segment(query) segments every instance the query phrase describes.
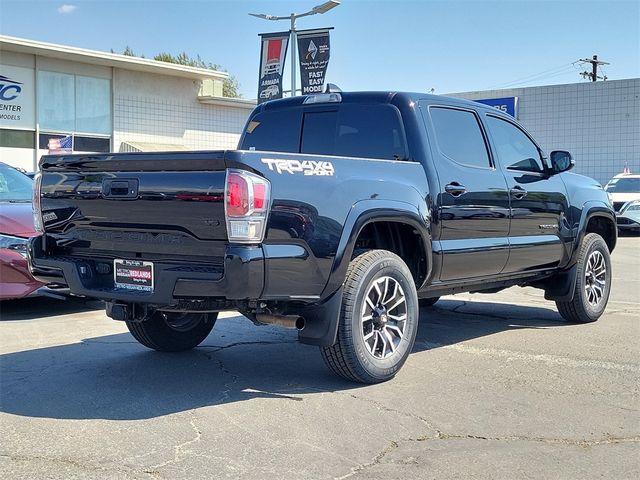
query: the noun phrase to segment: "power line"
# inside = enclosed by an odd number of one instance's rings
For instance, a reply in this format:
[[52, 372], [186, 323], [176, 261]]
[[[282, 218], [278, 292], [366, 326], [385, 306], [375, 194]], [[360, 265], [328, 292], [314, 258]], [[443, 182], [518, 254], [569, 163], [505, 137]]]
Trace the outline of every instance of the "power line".
[[573, 62], [539, 72], [535, 74], [528, 75], [505, 83], [493, 85], [488, 89], [501, 88], [505, 88], [519, 84], [525, 83], [547, 77], [547, 76], [570, 71], [574, 66], [575, 62]]

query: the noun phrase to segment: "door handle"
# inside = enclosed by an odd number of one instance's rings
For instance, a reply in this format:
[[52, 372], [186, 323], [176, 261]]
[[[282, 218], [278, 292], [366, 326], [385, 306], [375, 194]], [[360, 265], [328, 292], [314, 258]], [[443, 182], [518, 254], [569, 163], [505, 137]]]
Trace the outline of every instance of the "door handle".
[[450, 182], [452, 183], [446, 185], [444, 188], [446, 193], [448, 193], [455, 197], [461, 196], [462, 194], [466, 193], [466, 187], [462, 185], [457, 182]]
[[519, 199], [523, 199], [527, 195], [527, 191], [521, 187], [519, 186], [513, 186], [515, 187], [511, 188], [509, 192], [512, 197], [519, 200]]

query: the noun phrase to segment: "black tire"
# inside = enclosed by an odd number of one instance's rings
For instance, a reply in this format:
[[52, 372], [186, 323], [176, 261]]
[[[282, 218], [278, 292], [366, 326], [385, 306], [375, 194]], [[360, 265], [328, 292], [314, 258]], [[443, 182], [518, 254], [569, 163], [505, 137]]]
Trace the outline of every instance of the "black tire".
[[189, 350], [199, 345], [210, 333], [217, 318], [218, 313], [170, 313], [156, 311], [149, 319], [143, 322], [125, 322], [130, 332], [139, 343], [151, 349], [167, 352], [176, 352]]
[[[419, 319], [418, 302], [415, 284], [411, 273], [400, 257], [388, 251], [382, 250], [371, 250], [360, 254], [350, 262], [346, 277], [336, 343], [329, 347], [321, 347], [321, 354], [327, 366], [338, 375], [350, 380], [363, 383], [379, 383], [393, 378], [405, 362], [414, 345]], [[370, 307], [373, 303], [377, 304], [375, 310]], [[363, 322], [363, 316], [372, 318]]]
[[430, 307], [434, 305], [441, 298], [439, 297], [433, 297], [429, 298], [419, 299], [419, 306], [422, 307]]
[[[562, 317], [570, 322], [581, 323], [596, 322], [605, 311], [610, 293], [612, 276], [610, 256], [608, 246], [602, 237], [594, 233], [588, 233], [583, 240], [578, 255], [575, 291], [572, 299], [566, 302], [556, 301], [557, 308]], [[604, 271], [598, 268], [594, 269], [594, 265], [604, 265]], [[600, 288], [601, 292], [599, 296], [595, 286]], [[596, 276], [595, 272], [604, 272]]]

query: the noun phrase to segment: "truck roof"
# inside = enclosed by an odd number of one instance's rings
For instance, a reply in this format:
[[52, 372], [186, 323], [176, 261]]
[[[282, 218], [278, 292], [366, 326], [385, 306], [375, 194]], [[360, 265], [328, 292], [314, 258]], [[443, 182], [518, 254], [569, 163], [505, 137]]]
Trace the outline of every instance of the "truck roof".
[[[391, 103], [395, 104], [416, 102], [420, 100], [426, 100], [436, 103], [448, 105], [465, 106], [495, 111], [494, 108], [477, 102], [451, 97], [415, 92], [379, 91], [362, 91], [358, 92], [338, 92], [341, 97], [341, 103]], [[258, 106], [259, 111], [292, 107], [302, 105], [308, 97], [321, 94], [312, 94], [267, 101]]]

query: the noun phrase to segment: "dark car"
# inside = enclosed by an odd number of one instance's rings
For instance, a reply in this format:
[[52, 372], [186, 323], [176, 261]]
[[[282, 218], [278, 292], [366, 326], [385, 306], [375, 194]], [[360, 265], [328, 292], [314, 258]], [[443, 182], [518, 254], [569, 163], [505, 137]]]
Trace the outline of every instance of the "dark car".
[[276, 324], [299, 328], [298, 340], [320, 347], [324, 361], [335, 373], [352, 380], [371, 383], [390, 379], [401, 367], [413, 348], [419, 320], [419, 304], [433, 303], [439, 296], [465, 292], [492, 293], [514, 285], [541, 288], [567, 321], [594, 322], [605, 312], [612, 280], [610, 254], [617, 241], [616, 219], [604, 189], [594, 180], [568, 171], [575, 165], [569, 151], [552, 151], [548, 156], [513, 117], [479, 103], [419, 93], [385, 92], [333, 92], [264, 102], [251, 113], [237, 150], [44, 156], [36, 183], [36, 224], [44, 233], [29, 243], [30, 266], [38, 279], [68, 284], [73, 294], [106, 300], [107, 316], [124, 321], [135, 339], [152, 350], [179, 351], [196, 347], [210, 334], [220, 310], [236, 309], [256, 324]]
[[3, 163], [0, 163], [0, 300], [15, 299], [25, 297], [44, 285], [34, 279], [29, 271], [26, 256], [26, 246], [29, 238], [37, 235], [33, 223], [32, 198], [33, 180], [23, 173]]

